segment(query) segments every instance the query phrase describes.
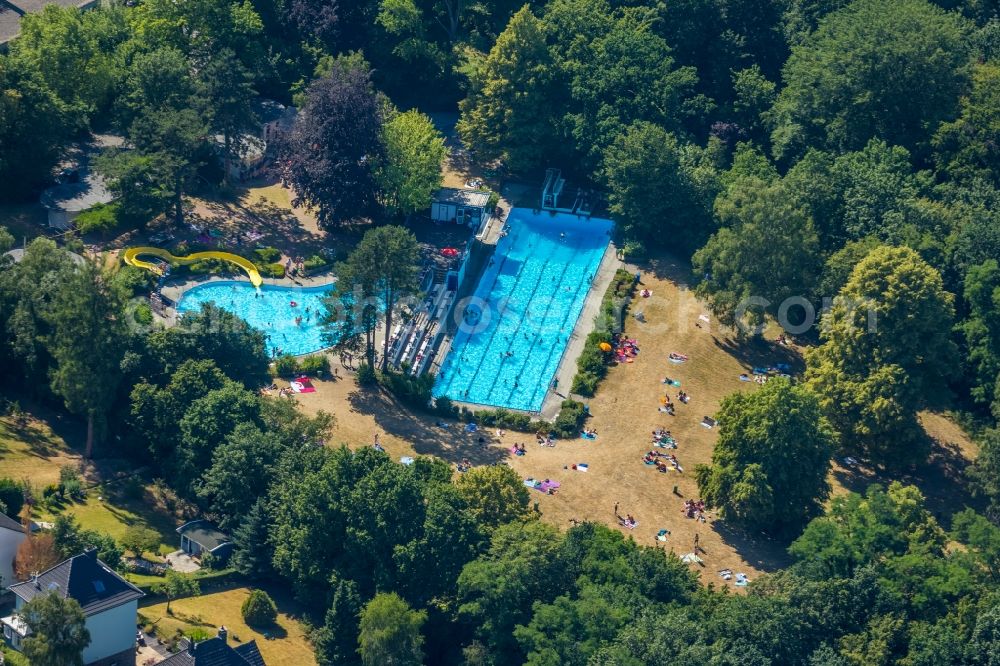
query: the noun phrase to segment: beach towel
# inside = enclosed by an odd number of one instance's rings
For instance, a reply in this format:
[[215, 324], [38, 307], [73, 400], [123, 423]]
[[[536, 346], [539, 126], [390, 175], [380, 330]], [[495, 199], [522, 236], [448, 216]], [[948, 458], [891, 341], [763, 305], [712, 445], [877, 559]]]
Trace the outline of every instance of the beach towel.
[[705, 416], [701, 422], [701, 425], [709, 429], [713, 428], [717, 425], [717, 421], [711, 417]]
[[634, 530], [638, 525], [638, 521], [632, 521], [631, 523], [626, 520], [620, 520], [620, 525], [629, 529]]
[[745, 573], [736, 573], [736, 580], [734, 584], [738, 587], [745, 587], [748, 585], [749, 581]]
[[667, 538], [670, 533], [667, 529], [661, 529], [657, 534], [656, 540], [666, 542]]
[[290, 382], [290, 386], [295, 393], [311, 393], [316, 391], [308, 377], [304, 376], [300, 376]]
[[529, 478], [524, 480], [524, 485], [529, 488], [535, 488], [538, 483], [534, 478]]
[[681, 382], [677, 380], [672, 380], [668, 381], [664, 380], [662, 383], [666, 384], [669, 386], [675, 387], [679, 387], [681, 386]]
[[699, 315], [698, 319], [703, 322], [708, 323], [710, 322], [710, 317], [706, 314], [703, 314]]
[[409, 456], [402, 456], [400, 459], [400, 463], [404, 465], [412, 465], [414, 462], [414, 458]]
[[544, 493], [548, 493], [555, 490], [559, 488], [561, 484], [559, 482], [548, 480], [550, 481], [539, 482], [534, 488], [539, 491]]
[[465, 430], [466, 432], [471, 433], [476, 432], [478, 428], [476, 424], [474, 423], [470, 423], [466, 425]]
[[733, 576], [733, 573], [731, 569], [724, 569], [719, 571], [719, 575], [725, 580], [731, 580]]
[[581, 433], [581, 438], [588, 440], [596, 440], [597, 436], [587, 433]]
[[587, 472], [589, 469], [589, 465], [586, 463], [578, 463], [573, 467], [578, 471], [583, 472]]
[[678, 364], [686, 362], [689, 358], [685, 355], [674, 353], [668, 355], [668, 360], [673, 363]]

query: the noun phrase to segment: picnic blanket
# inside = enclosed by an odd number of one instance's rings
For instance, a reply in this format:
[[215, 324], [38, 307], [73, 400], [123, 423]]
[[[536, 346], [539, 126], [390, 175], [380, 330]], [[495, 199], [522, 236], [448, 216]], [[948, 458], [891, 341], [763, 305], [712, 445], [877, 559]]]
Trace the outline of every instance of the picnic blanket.
[[588, 433], [584, 432], [582, 433], [581, 434], [581, 438], [588, 440], [596, 440], [598, 436]]
[[529, 478], [524, 481], [525, 486], [539, 491], [545, 493], [549, 493], [549, 492], [559, 488], [561, 484], [559, 482], [550, 480], [540, 481], [533, 478]]
[[572, 467], [578, 471], [583, 472], [587, 472], [589, 469], [589, 465], [586, 463], [577, 463]]
[[716, 419], [706, 416], [702, 418], [701, 424], [702, 426], [710, 429], [715, 427], [718, 423]]
[[661, 529], [657, 534], [657, 540], [665, 542], [670, 533], [668, 529]]
[[311, 384], [311, 380], [305, 376], [301, 376], [294, 379], [290, 382], [290, 386], [295, 393], [309, 393], [316, 392], [315, 387]]
[[678, 364], [686, 362], [689, 358], [685, 355], [671, 352], [668, 356], [668, 359], [670, 362]]

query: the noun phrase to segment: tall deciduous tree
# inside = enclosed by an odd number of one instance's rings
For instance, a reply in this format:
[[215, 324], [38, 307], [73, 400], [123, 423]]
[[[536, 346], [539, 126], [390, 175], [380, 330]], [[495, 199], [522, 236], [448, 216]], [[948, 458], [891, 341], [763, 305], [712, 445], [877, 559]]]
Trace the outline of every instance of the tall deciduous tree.
[[958, 326], [965, 337], [969, 378], [972, 385], [971, 396], [978, 404], [991, 406], [996, 417], [1000, 419], [1000, 265], [997, 260], [991, 259], [980, 265], [971, 267], [965, 276], [964, 295], [969, 311], [968, 317]]
[[558, 151], [560, 141], [552, 109], [546, 101], [552, 93], [553, 79], [555, 68], [546, 43], [545, 29], [541, 20], [532, 13], [530, 6], [526, 5], [511, 18], [507, 27], [498, 38], [481, 68], [471, 82], [471, 92], [460, 106], [462, 114], [457, 127], [463, 142], [485, 160], [503, 158], [513, 170], [537, 167], [548, 156]]
[[385, 154], [383, 162], [379, 164], [376, 171], [383, 204], [392, 215], [406, 215], [430, 207], [432, 195], [440, 187], [443, 180], [442, 163], [446, 154], [443, 137], [434, 126], [430, 118], [416, 110], [394, 115], [386, 122], [383, 131]]
[[692, 145], [684, 145], [673, 135], [658, 125], [642, 122], [632, 125], [616, 138], [605, 154], [603, 177], [610, 190], [610, 210], [628, 237], [656, 244], [693, 250], [701, 245], [713, 230], [712, 203], [719, 189], [715, 170], [703, 151]]
[[821, 412], [817, 398], [804, 387], [791, 385], [787, 380], [773, 379], [757, 392], [732, 394], [723, 400], [719, 414], [720, 434], [712, 455], [712, 465], [699, 465], [696, 476], [701, 494], [709, 504], [720, 508], [722, 516], [755, 529], [781, 532], [796, 530], [819, 512], [829, 493], [827, 478], [835, 439], [833, 430]]
[[1000, 65], [992, 62], [976, 65], [973, 71], [971, 90], [961, 100], [961, 115], [952, 122], [941, 125], [934, 138], [934, 144], [938, 166], [951, 177], [964, 180], [980, 177], [990, 180], [995, 186], [1000, 185], [1000, 148], [995, 139], [1000, 131]]
[[17, 614], [30, 629], [30, 634], [23, 640], [22, 651], [31, 664], [39, 666], [83, 666], [82, 652], [90, 645], [92, 638], [86, 626], [86, 618], [79, 603], [71, 597], [64, 598], [58, 593], [53, 591], [36, 597], [17, 610]]
[[51, 388], [64, 399], [68, 410], [84, 417], [87, 422], [85, 457], [91, 457], [96, 437], [104, 438], [104, 419], [116, 396], [121, 376], [120, 366], [124, 349], [125, 337], [122, 296], [96, 264], [88, 262], [72, 273], [56, 294], [48, 319], [51, 330], [49, 346], [55, 365], [50, 374]]
[[360, 615], [358, 642], [360, 655], [365, 666], [418, 666], [423, 663], [423, 639], [421, 629], [426, 619], [426, 611], [413, 609], [400, 597], [394, 593], [380, 593], [366, 604]]
[[716, 214], [722, 226], [692, 258], [695, 273], [706, 277], [698, 286], [698, 294], [708, 299], [712, 310], [723, 323], [757, 326], [763, 322], [765, 313], [778, 314], [784, 301], [791, 297], [808, 301], [814, 293], [819, 269], [819, 239], [810, 217], [779, 182], [769, 184], [757, 178], [742, 178], [715, 201]]
[[286, 175], [294, 188], [296, 205], [305, 204], [316, 208], [319, 221], [325, 225], [332, 225], [373, 214], [376, 188], [372, 167], [381, 161], [383, 152], [381, 103], [370, 81], [370, 72], [364, 61], [356, 57], [342, 57], [335, 61], [328, 75], [314, 81], [309, 87], [305, 106], [297, 118], [285, 149]]
[[[375, 329], [379, 321], [384, 319], [386, 331], [391, 331], [395, 313], [399, 299], [415, 292], [418, 287], [419, 246], [411, 231], [395, 226], [385, 226], [368, 231], [350, 254], [347, 260], [336, 265], [335, 272], [338, 278], [334, 292], [328, 300], [327, 305], [330, 314], [328, 327], [342, 343], [349, 338], [364, 336], [366, 358], [371, 367], [375, 367]], [[384, 371], [388, 366], [389, 334], [384, 339], [381, 367]]]
[[926, 155], [930, 135], [941, 121], [952, 117], [967, 77], [967, 23], [959, 16], [945, 11], [924, 0], [861, 0], [827, 16], [815, 32], [794, 48], [783, 70], [784, 86], [773, 109], [773, 141], [776, 154], [784, 158], [799, 155], [810, 145], [839, 150], [858, 150], [874, 136]]
[[821, 336], [823, 343], [808, 356], [807, 381], [820, 397], [823, 410], [840, 434], [842, 447], [862, 451], [879, 465], [898, 466], [921, 460], [926, 454], [916, 421], [916, 413], [933, 391], [944, 391], [954, 366], [957, 351], [950, 337], [953, 315], [953, 296], [944, 290], [940, 274], [909, 248], [882, 247], [872, 250], [858, 265], [823, 321]]

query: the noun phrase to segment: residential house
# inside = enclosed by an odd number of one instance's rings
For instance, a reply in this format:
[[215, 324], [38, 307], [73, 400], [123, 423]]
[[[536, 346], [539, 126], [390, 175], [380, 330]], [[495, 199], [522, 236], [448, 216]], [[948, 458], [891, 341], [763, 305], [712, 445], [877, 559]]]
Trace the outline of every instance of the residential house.
[[159, 666], [266, 666], [266, 665], [254, 640], [233, 647], [228, 644], [228, 632], [224, 626], [219, 628], [217, 636], [203, 641], [197, 642], [186, 641], [181, 650], [159, 663]]
[[234, 546], [228, 535], [218, 530], [216, 526], [207, 520], [195, 520], [184, 524], [176, 530], [181, 536], [181, 551], [191, 556], [200, 558], [204, 553], [212, 553], [222, 565], [226, 562], [231, 554]]
[[4, 514], [0, 511], [0, 591], [15, 582], [14, 573], [14, 560], [19, 546], [26, 539], [26, 533], [24, 528], [21, 524]]
[[76, 7], [81, 10], [87, 10], [99, 5], [101, 0], [0, 0], [0, 52], [6, 51], [8, 43], [19, 34], [21, 21], [26, 14], [41, 12], [48, 5], [55, 5], [63, 7]]
[[[276, 148], [280, 138], [291, 131], [298, 111], [293, 107], [287, 107], [273, 100], [261, 99], [254, 105], [254, 112], [259, 123], [259, 128], [257, 132], [240, 137], [237, 156], [223, 156], [223, 168], [227, 178], [231, 181], [244, 181], [260, 177], [272, 163], [276, 153]], [[224, 144], [224, 137], [216, 136], [216, 142], [221, 148]]]
[[30, 632], [16, 612], [35, 597], [53, 592], [65, 598], [74, 598], [83, 609], [91, 641], [81, 654], [85, 666], [130, 666], [135, 663], [135, 651], [137, 631], [137, 602], [144, 594], [98, 559], [95, 549], [89, 549], [82, 554], [72, 557], [44, 572], [34, 575], [27, 581], [10, 586], [9, 590], [15, 594], [15, 614], [1, 618], [5, 641], [12, 647], [19, 650], [24, 639]]

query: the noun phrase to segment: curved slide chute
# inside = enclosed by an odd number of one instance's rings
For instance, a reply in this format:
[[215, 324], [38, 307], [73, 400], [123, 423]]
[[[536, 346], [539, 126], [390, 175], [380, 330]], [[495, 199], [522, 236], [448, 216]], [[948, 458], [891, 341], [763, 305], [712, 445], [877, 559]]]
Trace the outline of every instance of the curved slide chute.
[[158, 273], [162, 272], [156, 264], [138, 259], [139, 255], [149, 255], [157, 257], [169, 262], [175, 262], [183, 264], [188, 264], [207, 259], [216, 259], [226, 261], [235, 264], [245, 271], [254, 287], [260, 287], [262, 283], [262, 278], [257, 268], [253, 263], [241, 256], [227, 252], [215, 251], [208, 251], [196, 252], [180, 258], [163, 249], [154, 247], [135, 247], [124, 250], [123, 259], [126, 264], [149, 270]]

